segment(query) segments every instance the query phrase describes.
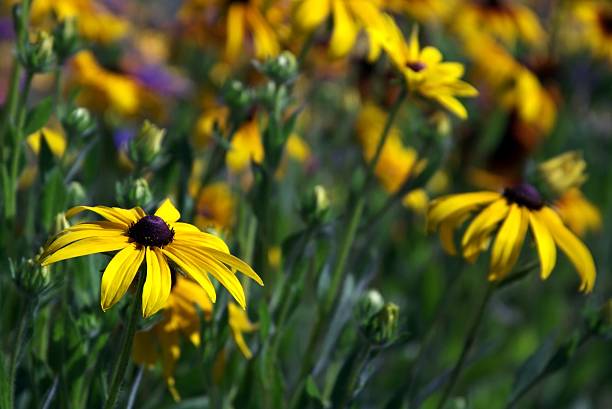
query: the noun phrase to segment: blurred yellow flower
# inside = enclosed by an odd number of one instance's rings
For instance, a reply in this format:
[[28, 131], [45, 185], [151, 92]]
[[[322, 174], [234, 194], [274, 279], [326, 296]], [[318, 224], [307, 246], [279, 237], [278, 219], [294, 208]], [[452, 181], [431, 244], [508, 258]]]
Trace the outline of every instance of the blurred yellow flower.
[[106, 44], [117, 40], [123, 37], [128, 33], [130, 26], [128, 21], [114, 14], [105, 6], [103, 1], [89, 0], [37, 0], [32, 2], [31, 17], [34, 24], [41, 24], [45, 19], [55, 15], [60, 21], [66, 19], [76, 17], [80, 34], [86, 39]]
[[233, 339], [246, 359], [252, 358], [252, 353], [245, 341], [243, 333], [250, 333], [256, 331], [258, 327], [256, 324], [251, 323], [245, 310], [242, 309], [232, 302], [228, 302], [229, 324]]
[[536, 14], [527, 6], [511, 0], [488, 0], [482, 1], [468, 0], [463, 2], [454, 12], [453, 28], [461, 34], [474, 31], [494, 37], [513, 47], [519, 39], [531, 45], [542, 45], [546, 38], [546, 34], [540, 23]]
[[435, 22], [442, 23], [446, 21], [456, 6], [458, 0], [387, 0], [389, 9], [395, 12], [408, 14], [420, 22]]
[[108, 71], [98, 64], [93, 54], [89, 51], [81, 51], [72, 59], [72, 66], [74, 70], [74, 75], [72, 79], [75, 84], [83, 88], [82, 92], [79, 96], [83, 100], [85, 105], [102, 110], [111, 109], [121, 114], [128, 115], [136, 114], [140, 104], [141, 90], [140, 85], [128, 76]]
[[67, 143], [65, 135], [61, 132], [47, 127], [45, 127], [34, 133], [29, 135], [26, 139], [26, 143], [35, 155], [39, 155], [42, 139], [44, 138], [45, 142], [54, 156], [58, 157], [62, 157], [66, 149]]
[[580, 0], [574, 2], [570, 7], [569, 17], [567, 22], [568, 26], [565, 27], [561, 34], [565, 44], [569, 44], [570, 48], [576, 48], [582, 45], [590, 49], [593, 54], [598, 57], [606, 60], [612, 64], [612, 3], [605, 1]]
[[174, 376], [175, 368], [181, 352], [180, 345], [180, 338], [181, 334], [191, 342], [195, 347], [199, 347], [201, 342], [200, 318], [197, 307], [203, 312], [205, 319], [210, 320], [214, 307], [202, 287], [179, 274], [173, 274], [174, 283], [163, 312], [163, 319], [148, 330], [140, 331], [135, 334], [133, 342], [132, 357], [136, 363], [152, 368], [161, 359], [162, 371], [169, 390], [176, 401], [180, 400], [180, 396], [176, 388]]
[[567, 191], [571, 189], [580, 187], [587, 180], [586, 169], [587, 165], [580, 152], [576, 151], [569, 151], [539, 164], [538, 171], [548, 186], [558, 195], [562, 195]]
[[213, 133], [216, 127], [222, 130], [225, 129], [229, 111], [228, 107], [224, 106], [215, 106], [205, 110], [201, 115], [200, 115], [195, 124], [194, 135], [193, 142], [197, 148], [205, 148], [213, 140]]
[[146, 279], [142, 295], [142, 312], [144, 317], [151, 316], [165, 306], [171, 289], [171, 274], [168, 260], [172, 261], [185, 273], [203, 287], [212, 301], [216, 299], [215, 288], [208, 275], [213, 275], [232, 295], [242, 307], [246, 307], [246, 299], [242, 285], [235, 274], [238, 269], [261, 285], [262, 281], [249, 265], [231, 254], [226, 244], [219, 237], [201, 232], [196, 226], [179, 222], [180, 214], [167, 198], [153, 215], [147, 215], [141, 208], [125, 209], [102, 206], [77, 206], [65, 212], [68, 218], [86, 210], [94, 212], [103, 217], [105, 221], [79, 223], [60, 232], [46, 247], [41, 259], [43, 266], [67, 259], [98, 253], [117, 251], [105, 269], [102, 277], [101, 290], [101, 307], [105, 311], [119, 301], [127, 291], [138, 272], [142, 263], [146, 262]]
[[285, 147], [287, 155], [292, 159], [300, 163], [305, 163], [310, 159], [311, 155], [311, 149], [305, 140], [301, 138], [298, 134], [294, 132], [287, 139]]
[[409, 90], [437, 102], [462, 119], [467, 118], [467, 110], [456, 97], [473, 97], [478, 95], [478, 91], [474, 87], [460, 79], [464, 72], [463, 64], [452, 62], [442, 62], [443, 56], [439, 50], [430, 46], [420, 49], [417, 26], [413, 30], [409, 42], [407, 44], [400, 29], [390, 16], [386, 16], [387, 23], [384, 30], [376, 30], [372, 31], [383, 48], [389, 55], [394, 65], [405, 77]]
[[447, 195], [433, 201], [428, 213], [428, 222], [431, 229], [439, 228], [443, 248], [450, 254], [457, 254], [453, 236], [454, 230], [469, 218], [472, 212], [480, 211], [470, 224], [463, 235], [461, 243], [464, 258], [471, 262], [475, 261], [479, 254], [488, 248], [497, 229], [491, 253], [489, 280], [494, 281], [502, 280], [512, 269], [519, 258], [528, 227], [530, 227], [540, 260], [540, 275], [543, 280], [549, 277], [556, 263], [556, 245], [564, 252], [579, 274], [581, 281], [580, 290], [587, 293], [591, 292], [595, 283], [596, 273], [595, 265], [590, 251], [564, 224], [558, 213], [550, 207], [545, 205], [539, 193], [532, 185], [522, 184], [505, 189], [503, 193], [485, 191], [472, 193]]
[[571, 230], [580, 236], [584, 236], [588, 231], [599, 231], [602, 226], [602, 217], [598, 208], [586, 198], [578, 188], [570, 188], [552, 204], [557, 210], [561, 217]]
[[223, 231], [231, 228], [234, 222], [235, 216], [235, 199], [230, 187], [227, 183], [221, 182], [217, 182], [203, 187], [197, 196], [194, 220], [194, 224], [201, 229], [205, 229], [212, 228], [218, 231]]
[[[382, 9], [384, 1], [380, 0], [297, 0], [294, 13], [295, 22], [301, 30], [309, 32], [314, 30], [323, 24], [331, 14], [333, 18], [333, 28], [329, 47], [329, 51], [332, 57], [339, 58], [346, 56], [352, 49], [355, 44], [358, 35], [361, 29], [365, 29], [368, 34], [370, 29], [382, 29], [385, 23]], [[374, 59], [378, 51], [370, 49], [370, 57]]]
[[241, 173], [250, 167], [251, 161], [258, 163], [262, 163], [264, 156], [264, 151], [258, 122], [256, 117], [241, 126], [235, 133], [231, 141], [230, 148], [226, 155], [226, 163], [230, 171], [234, 173]]
[[235, 2], [230, 0], [227, 11], [226, 30], [226, 56], [230, 61], [234, 61], [244, 54], [245, 40], [250, 36], [253, 40], [254, 54], [256, 58], [263, 59], [275, 56], [281, 51], [281, 48], [276, 33], [263, 14], [261, 10], [261, 0], [247, 0]]

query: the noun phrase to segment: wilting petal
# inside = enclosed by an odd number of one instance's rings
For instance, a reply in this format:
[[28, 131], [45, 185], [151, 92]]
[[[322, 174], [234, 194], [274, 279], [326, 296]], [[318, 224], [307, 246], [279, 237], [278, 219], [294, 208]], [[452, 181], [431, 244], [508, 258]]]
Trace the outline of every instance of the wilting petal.
[[102, 276], [101, 291], [101, 305], [104, 312], [111, 307], [121, 299], [130, 286], [144, 258], [145, 252], [145, 248], [140, 248], [134, 242], [114, 256], [107, 266]]
[[552, 271], [556, 262], [556, 249], [553, 237], [545, 224], [539, 218], [539, 212], [533, 212], [529, 214], [531, 230], [535, 240], [539, 256], [541, 269], [540, 274], [542, 279], [547, 279]]

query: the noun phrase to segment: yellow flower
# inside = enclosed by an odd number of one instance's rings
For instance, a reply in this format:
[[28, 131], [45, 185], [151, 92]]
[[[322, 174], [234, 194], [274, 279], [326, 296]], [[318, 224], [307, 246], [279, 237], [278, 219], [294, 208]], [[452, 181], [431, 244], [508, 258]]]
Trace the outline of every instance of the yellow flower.
[[248, 0], [236, 2], [229, 1], [226, 26], [227, 33], [226, 46], [226, 57], [231, 61], [235, 61], [238, 57], [244, 53], [244, 45], [245, 39], [249, 35], [253, 37], [254, 53], [256, 58], [263, 59], [275, 56], [280, 52], [280, 45], [276, 33], [264, 16], [261, 11], [260, 0]]
[[521, 184], [514, 187], [505, 189], [503, 193], [485, 191], [481, 192], [449, 195], [433, 201], [428, 214], [428, 221], [431, 228], [439, 228], [444, 249], [451, 254], [457, 253], [453, 237], [454, 230], [468, 218], [471, 213], [485, 207], [472, 221], [463, 235], [461, 245], [464, 258], [471, 262], [475, 261], [479, 254], [488, 248], [497, 229], [491, 253], [489, 280], [495, 281], [503, 279], [512, 269], [519, 258], [528, 227], [530, 227], [540, 261], [540, 275], [542, 279], [548, 278], [556, 263], [556, 244], [575, 267], [581, 279], [580, 291], [592, 292], [596, 276], [595, 266], [590, 250], [564, 224], [558, 213], [544, 204], [539, 193], [532, 185]]
[[44, 138], [52, 154], [58, 157], [62, 157], [66, 149], [67, 142], [65, 136], [61, 132], [45, 127], [28, 136], [26, 142], [35, 155], [39, 155], [42, 138]]
[[567, 191], [574, 188], [580, 187], [587, 180], [586, 169], [587, 165], [583, 158], [581, 153], [577, 151], [569, 151], [546, 161], [541, 163], [538, 167], [538, 171], [549, 187], [559, 195], [561, 195]]
[[103, 252], [118, 251], [104, 270], [101, 286], [101, 308], [107, 310], [120, 300], [129, 288], [142, 263], [146, 262], [147, 273], [142, 296], [142, 310], [144, 318], [150, 316], [166, 305], [171, 286], [171, 276], [168, 259], [202, 286], [212, 301], [216, 300], [215, 288], [208, 275], [213, 275], [232, 295], [244, 309], [246, 304], [245, 294], [241, 284], [235, 274], [235, 270], [241, 271], [261, 285], [262, 281], [249, 265], [230, 254], [228, 247], [221, 239], [213, 235], [201, 232], [198, 228], [190, 224], [179, 222], [180, 214], [167, 198], [153, 215], [147, 215], [141, 208], [125, 209], [100, 206], [77, 206], [65, 213], [68, 218], [86, 210], [95, 212], [107, 220], [81, 223], [61, 231], [48, 245], [41, 258], [42, 266], [66, 259]]
[[235, 208], [235, 200], [229, 185], [223, 182], [216, 182], [202, 188], [198, 195], [196, 205], [194, 222], [200, 229], [211, 228], [221, 231], [231, 228], [234, 222]]
[[602, 225], [602, 217], [600, 211], [594, 204], [587, 200], [578, 188], [571, 188], [555, 201], [553, 205], [557, 210], [561, 217], [571, 230], [572, 229], [578, 236], [584, 236], [589, 231], [597, 231], [601, 229]]
[[590, 49], [595, 56], [602, 58], [612, 64], [612, 4], [607, 1], [576, 1], [571, 8], [570, 14], [566, 28], [562, 31], [564, 43], [568, 43], [571, 48], [577, 48], [582, 45]]
[[176, 388], [174, 376], [176, 363], [181, 355], [179, 335], [185, 336], [195, 347], [199, 347], [201, 342], [200, 331], [200, 318], [196, 306], [200, 308], [204, 314], [205, 319], [209, 320], [212, 316], [213, 306], [205, 291], [196, 283], [179, 275], [173, 274], [175, 281], [163, 311], [163, 319], [149, 330], [137, 332], [134, 336], [132, 354], [133, 360], [137, 363], [151, 368], [161, 359], [163, 375], [166, 381], [169, 390], [176, 401], [180, 400], [180, 396]]
[[[383, 0], [363, 0], [359, 1], [349, 0], [297, 0], [294, 16], [296, 23], [301, 30], [309, 32], [323, 24], [332, 13], [333, 17], [333, 29], [330, 42], [329, 51], [332, 56], [336, 58], [344, 57], [351, 51], [362, 28], [368, 32], [372, 29], [382, 29], [385, 23], [382, 10]], [[374, 59], [377, 54], [377, 46], [370, 44], [370, 58]]]
[[[420, 173], [426, 165], [426, 161], [418, 158], [418, 154], [413, 148], [404, 146], [401, 138], [401, 134], [397, 126], [392, 126], [387, 137], [374, 172], [387, 192], [394, 193], [398, 191], [406, 181]], [[381, 109], [372, 103], [366, 103], [358, 116], [356, 125], [358, 137], [363, 149], [363, 154], [366, 160], [370, 161], [374, 155], [388, 115]], [[425, 191], [417, 190], [413, 195], [409, 194], [404, 197], [403, 203], [408, 207], [418, 210], [426, 199]]]
[[256, 163], [262, 163], [264, 156], [264, 150], [260, 131], [257, 118], [254, 118], [241, 126], [235, 133], [231, 141], [230, 148], [226, 155], [226, 163], [231, 172], [236, 173], [240, 173], [246, 170], [250, 165], [252, 161]]
[[526, 6], [510, 0], [490, 0], [486, 1], [465, 1], [454, 13], [454, 27], [461, 35], [469, 31], [475, 31], [492, 36], [513, 47], [519, 39], [531, 45], [540, 45], [546, 40], [546, 34], [541, 25], [536, 14]]
[[219, 129], [225, 129], [230, 110], [224, 106], [216, 106], [204, 111], [197, 120], [195, 126], [194, 139], [194, 143], [197, 148], [205, 148], [213, 139], [213, 134], [215, 127], [219, 127]]
[[417, 26], [413, 30], [409, 43], [406, 43], [402, 32], [390, 16], [386, 16], [387, 23], [384, 30], [373, 30], [383, 48], [388, 54], [395, 66], [405, 77], [409, 90], [437, 102], [458, 116], [463, 119], [467, 118], [467, 110], [456, 97], [472, 97], [478, 95], [478, 91], [474, 87], [460, 79], [464, 72], [464, 68], [462, 64], [454, 62], [442, 62], [443, 56], [439, 50], [430, 46], [420, 49]]
[[76, 18], [80, 34], [86, 39], [103, 43], [109, 43], [118, 40], [126, 35], [130, 27], [128, 21], [112, 13], [104, 6], [104, 2], [92, 0], [37, 0], [32, 4], [31, 15], [34, 24], [39, 24], [43, 22], [45, 18], [55, 15], [60, 21], [70, 18]]
[[310, 159], [311, 155], [311, 151], [310, 147], [307, 142], [303, 139], [296, 133], [292, 133], [287, 139], [285, 148], [287, 153], [290, 158], [302, 164], [306, 162]]
[[232, 337], [246, 359], [250, 359], [252, 357], [252, 353], [249, 348], [244, 339], [243, 334], [253, 332], [257, 329], [257, 325], [251, 323], [245, 311], [232, 302], [228, 303], [229, 325], [232, 333]]
[[421, 22], [434, 22], [432, 21], [442, 22], [446, 21], [451, 14], [457, 2], [456, 0], [388, 0], [388, 8], [396, 12], [403, 12], [408, 14]]
[[111, 108], [121, 114], [128, 115], [135, 114], [140, 105], [140, 101], [142, 94], [140, 85], [129, 77], [125, 75], [117, 74], [109, 71], [100, 66], [93, 55], [90, 51], [81, 51], [73, 58], [72, 63], [75, 73], [73, 78], [75, 83], [83, 88], [83, 92], [80, 96], [86, 105], [103, 110]]

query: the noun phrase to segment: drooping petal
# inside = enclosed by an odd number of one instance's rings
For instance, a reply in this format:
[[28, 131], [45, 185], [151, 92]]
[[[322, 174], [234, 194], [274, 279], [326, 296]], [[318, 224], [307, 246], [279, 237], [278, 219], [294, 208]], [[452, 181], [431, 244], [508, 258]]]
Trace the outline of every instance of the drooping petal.
[[169, 245], [162, 249], [162, 253], [171, 260], [186, 274], [197, 282], [205, 291], [213, 303], [216, 301], [216, 294], [215, 289], [207, 274], [201, 266], [197, 266], [190, 260], [182, 258], [180, 252], [176, 252], [176, 249]]
[[52, 253], [47, 254], [41, 261], [41, 265], [44, 266], [63, 260], [98, 253], [120, 250], [129, 245], [129, 238], [125, 236], [120, 236], [116, 237], [95, 237], [85, 238], [71, 243]]
[[164, 257], [159, 249], [155, 248], [147, 248], [145, 256], [147, 266], [146, 279], [143, 290], [142, 299], [142, 308], [143, 316], [146, 318], [154, 314], [166, 305], [171, 288], [171, 275], [169, 267]]
[[209, 249], [204, 250], [213, 257], [235, 269], [243, 273], [256, 282], [263, 287], [264, 284], [262, 280], [258, 275], [248, 264], [237, 257], [217, 250], [208, 248]]
[[132, 242], [112, 258], [103, 273], [101, 287], [101, 306], [104, 311], [107, 310], [120, 300], [129, 288], [144, 258], [145, 253], [145, 249]]
[[448, 95], [431, 95], [436, 100], [443, 106], [451, 112], [461, 119], [468, 119], [468, 114], [467, 110], [463, 104], [456, 98], [452, 96]]
[[178, 241], [185, 244], [210, 247], [215, 249], [229, 254], [229, 249], [224, 241], [220, 238], [212, 234], [199, 231], [197, 232], [180, 232], [176, 231], [174, 241]]
[[104, 238], [110, 240], [114, 238], [121, 239], [126, 236], [124, 228], [87, 228], [83, 226], [77, 229], [67, 229], [56, 237], [45, 249], [42, 257], [45, 257], [72, 243], [83, 239], [92, 238]]
[[245, 33], [245, 9], [243, 4], [231, 4], [228, 10], [226, 27], [227, 25], [226, 55], [229, 60], [233, 61], [238, 57], [242, 49]]
[[531, 229], [537, 248], [540, 261], [540, 266], [541, 268], [540, 275], [543, 280], [547, 279], [555, 266], [556, 260], [556, 249], [553, 237], [545, 224], [539, 219], [539, 212], [530, 212], [529, 218]]
[[469, 193], [445, 196], [435, 200], [432, 205], [428, 213], [428, 225], [433, 228], [445, 219], [457, 217], [469, 212], [480, 206], [491, 202], [499, 198], [500, 194], [496, 192], [478, 192], [474, 193]]
[[66, 217], [69, 218], [81, 212], [88, 210], [98, 214], [109, 221], [121, 224], [128, 227], [139, 220], [139, 215], [142, 210], [138, 208], [132, 209], [123, 209], [114, 207], [100, 206], [77, 206], [70, 209], [66, 212]]
[[245, 311], [241, 309], [233, 303], [231, 301], [228, 305], [229, 324], [234, 341], [239, 348], [246, 359], [250, 359], [253, 356], [243, 336], [243, 332], [252, 332], [258, 327], [251, 323]]
[[329, 49], [332, 56], [336, 58], [340, 58], [348, 54], [354, 45], [359, 28], [353, 18], [349, 13], [344, 0], [333, 0], [333, 15], [334, 25]]
[[180, 217], [180, 213], [175, 207], [170, 200], [171, 199], [166, 199], [160, 206], [155, 213], [155, 215], [163, 219], [167, 223], [175, 223]]
[[494, 280], [502, 279], [514, 266], [519, 256], [525, 236], [528, 225], [528, 220], [529, 210], [512, 203], [507, 217], [500, 229], [496, 237], [493, 247], [491, 257], [491, 265], [489, 279]]
[[462, 238], [462, 246], [464, 249], [470, 245], [470, 242], [478, 240], [481, 237], [489, 234], [501, 220], [505, 218], [509, 211], [509, 207], [505, 198], [500, 198], [487, 207], [475, 217], [466, 230]]
[[538, 213], [538, 217], [546, 226], [549, 230], [555, 242], [566, 255], [576, 269], [582, 280], [580, 290], [587, 293], [591, 292], [594, 286], [596, 275], [596, 270], [592, 255], [587, 247], [565, 226], [557, 213], [550, 208], [544, 207]]

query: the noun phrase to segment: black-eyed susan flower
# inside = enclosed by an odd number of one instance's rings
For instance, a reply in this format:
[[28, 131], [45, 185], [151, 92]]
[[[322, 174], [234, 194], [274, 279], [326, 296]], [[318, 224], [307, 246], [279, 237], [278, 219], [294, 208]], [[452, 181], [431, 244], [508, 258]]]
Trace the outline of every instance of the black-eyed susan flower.
[[608, 1], [601, 1], [583, 0], [574, 2], [570, 8], [567, 24], [561, 34], [564, 42], [571, 48], [577, 48], [586, 47], [596, 56], [612, 63], [612, 4]]
[[[346, 56], [352, 49], [362, 28], [367, 32], [373, 28], [381, 29], [385, 23], [382, 8], [384, 2], [379, 0], [363, 0], [359, 1], [345, 0], [301, 0], [296, 2], [296, 7], [294, 16], [296, 23], [300, 29], [309, 32], [315, 29], [325, 22], [329, 16], [333, 15], [333, 28], [329, 48], [329, 52], [333, 58], [340, 58]], [[371, 44], [370, 57], [375, 58], [377, 51], [377, 47]]]
[[565, 225], [557, 212], [545, 204], [537, 190], [529, 184], [521, 184], [505, 189], [502, 193], [489, 191], [449, 195], [435, 200], [429, 209], [428, 220], [431, 228], [438, 228], [444, 249], [453, 255], [457, 252], [453, 236], [455, 229], [468, 219], [473, 212], [479, 211], [463, 234], [461, 245], [464, 258], [473, 262], [481, 252], [485, 251], [493, 240], [490, 264], [489, 279], [495, 281], [503, 279], [512, 269], [519, 258], [528, 229], [530, 229], [537, 249], [540, 262], [540, 275], [543, 280], [549, 277], [556, 263], [556, 245], [560, 248], [577, 270], [581, 280], [580, 290], [588, 293], [592, 291], [596, 276], [595, 264], [589, 249]]
[[48, 244], [41, 258], [41, 265], [47, 265], [66, 259], [103, 252], [118, 251], [104, 270], [101, 286], [101, 307], [106, 311], [121, 299], [132, 283], [142, 263], [146, 262], [146, 277], [142, 297], [142, 315], [148, 317], [164, 307], [170, 294], [171, 284], [170, 261], [203, 287], [210, 299], [215, 302], [216, 292], [208, 274], [213, 275], [232, 295], [244, 309], [246, 302], [244, 291], [234, 271], [241, 271], [261, 285], [262, 281], [249, 265], [231, 254], [226, 244], [218, 237], [202, 232], [196, 227], [190, 224], [179, 222], [180, 213], [167, 198], [153, 215], [147, 215], [141, 208], [125, 209], [102, 206], [77, 206], [67, 211], [66, 216], [70, 217], [87, 210], [94, 212], [103, 217], [106, 221], [84, 222], [65, 229]]
[[512, 46], [519, 40], [531, 45], [539, 45], [545, 40], [546, 34], [540, 23], [536, 14], [527, 6], [511, 0], [473, 0], [464, 2], [455, 10], [454, 29], [462, 35], [467, 31], [477, 31], [483, 34], [492, 36]]
[[390, 16], [386, 16], [386, 23], [383, 30], [372, 30], [373, 34], [389, 56], [395, 66], [404, 76], [410, 91], [437, 102], [458, 116], [463, 119], [467, 118], [467, 110], [456, 97], [472, 97], [478, 95], [478, 91], [474, 87], [460, 79], [464, 72], [464, 68], [462, 64], [454, 62], [442, 62], [443, 57], [440, 51], [436, 48], [429, 46], [421, 48], [419, 43], [417, 26], [413, 30], [409, 42], [406, 42], [400, 29]]
[[181, 335], [188, 339], [195, 347], [199, 347], [201, 343], [201, 322], [197, 307], [203, 312], [205, 319], [209, 320], [212, 316], [213, 306], [205, 291], [196, 283], [179, 275], [173, 275], [174, 284], [163, 311], [163, 320], [147, 330], [136, 332], [133, 342], [132, 357], [135, 362], [151, 368], [160, 360], [162, 367], [162, 372], [169, 390], [176, 401], [181, 400], [176, 385], [174, 375], [176, 364], [181, 355], [180, 340]]

